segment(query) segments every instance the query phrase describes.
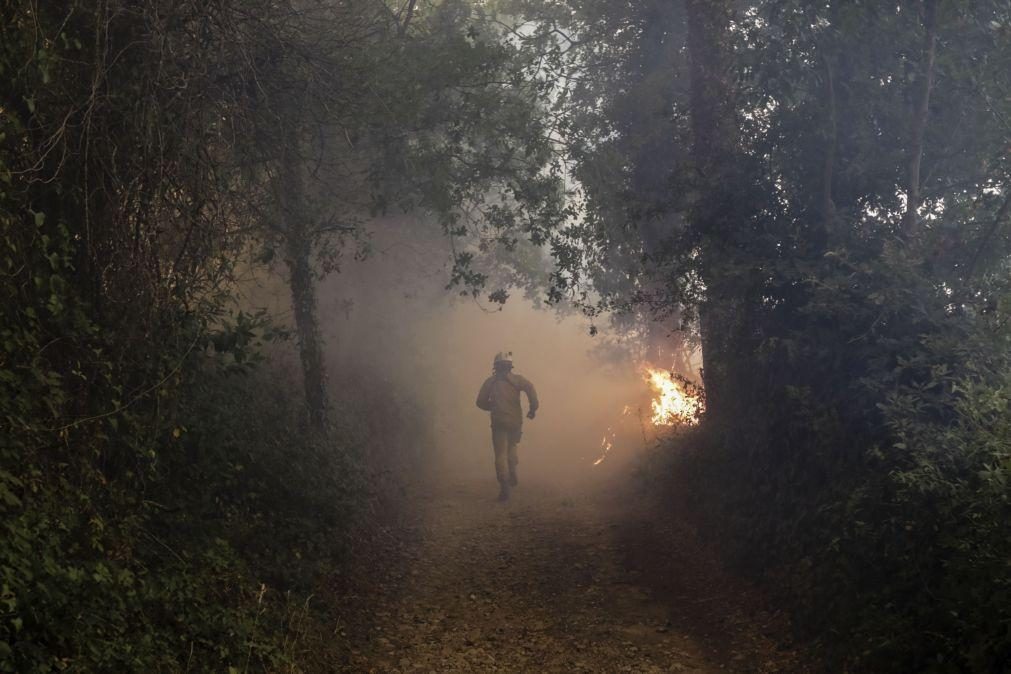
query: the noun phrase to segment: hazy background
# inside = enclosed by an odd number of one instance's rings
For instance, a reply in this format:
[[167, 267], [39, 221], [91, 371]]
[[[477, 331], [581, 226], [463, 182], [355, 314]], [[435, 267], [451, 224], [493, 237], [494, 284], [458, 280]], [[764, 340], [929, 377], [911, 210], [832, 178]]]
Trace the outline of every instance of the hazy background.
[[[503, 307], [447, 290], [451, 244], [438, 228], [409, 218], [379, 222], [374, 231], [368, 255], [356, 260], [348, 248], [338, 270], [320, 281], [318, 300], [321, 332], [326, 342], [330, 387], [334, 400], [385, 392], [371, 402], [379, 414], [402, 414], [406, 408], [415, 408], [421, 418], [429, 418], [431, 439], [419, 438], [416, 450], [430, 455], [438, 473], [449, 479], [486, 481], [491, 492], [495, 487], [489, 416], [474, 405], [479, 387], [490, 374], [494, 353], [505, 349], [515, 352], [515, 371], [533, 381], [542, 403], [536, 420], [526, 420], [520, 450], [520, 478], [563, 487], [608, 475], [642, 448], [650, 431], [639, 422], [638, 409], [648, 420], [649, 390], [632, 359], [607, 348], [605, 358], [599, 354], [606, 332], [590, 337], [589, 321], [576, 311], [560, 312], [516, 292]], [[248, 292], [251, 305], [268, 305], [282, 321], [291, 317], [286, 287], [256, 282]], [[592, 465], [601, 455], [602, 438], [613, 434], [615, 447], [600, 466]], [[409, 448], [386, 448], [390, 451], [413, 451]], [[298, 371], [292, 354], [291, 371]]]

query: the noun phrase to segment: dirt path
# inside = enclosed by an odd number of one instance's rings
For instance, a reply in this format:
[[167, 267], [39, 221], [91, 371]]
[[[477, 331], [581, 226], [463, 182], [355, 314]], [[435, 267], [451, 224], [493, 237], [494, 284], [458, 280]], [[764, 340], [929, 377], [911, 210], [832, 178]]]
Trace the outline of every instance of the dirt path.
[[713, 605], [712, 589], [727, 590], [718, 579], [683, 573], [686, 593], [699, 593], [706, 586], [701, 609], [707, 615], [699, 620], [700, 603], [676, 602], [678, 581], [657, 584], [644, 577], [652, 573], [678, 574], [678, 568], [657, 571], [651, 555], [632, 555], [629, 546], [649, 545], [649, 515], [603, 502], [600, 495], [560, 492], [547, 487], [522, 485], [508, 504], [495, 503], [486, 485], [461, 482], [416, 496], [419, 522], [397, 580], [370, 601], [373, 627], [354, 649], [350, 666], [357, 671], [396, 672], [626, 672], [797, 671], [789, 654], [780, 651], [771, 639], [735, 624], [727, 612]]

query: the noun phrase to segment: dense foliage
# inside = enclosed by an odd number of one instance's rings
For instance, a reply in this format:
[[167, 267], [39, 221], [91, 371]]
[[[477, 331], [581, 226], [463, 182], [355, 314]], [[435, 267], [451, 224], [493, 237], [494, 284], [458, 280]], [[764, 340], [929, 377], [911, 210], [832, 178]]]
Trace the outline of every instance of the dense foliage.
[[[329, 399], [314, 294], [319, 273], [339, 270], [348, 245], [366, 252], [369, 222], [390, 210], [424, 211], [453, 243], [452, 282], [468, 292], [499, 282], [536, 288], [544, 245], [557, 263], [549, 298], [654, 316], [679, 329], [679, 343], [700, 345], [705, 357], [706, 421], [677, 456], [713, 529], [748, 567], [780, 588], [835, 669], [999, 671], [1011, 663], [1010, 361], [1011, 9], [1006, 1], [904, 0], [900, 2], [515, 0], [499, 2], [262, 1], [37, 3], [24, 0], [0, 8], [0, 458], [0, 669], [7, 671], [333, 668], [326, 648], [302, 648], [319, 626], [303, 602], [322, 569], [331, 566], [367, 492], [369, 444], [423, 436], [422, 421], [406, 413], [384, 439], [365, 408]], [[290, 287], [301, 376], [289, 383], [263, 356], [265, 343], [287, 337], [261, 314], [236, 308], [235, 277], [258, 264], [281, 273]], [[533, 20], [526, 24], [493, 14], [496, 5]], [[566, 201], [562, 187], [572, 177], [579, 193]]]
[[286, 388], [256, 394], [264, 385], [255, 363], [259, 340], [271, 335], [260, 317], [227, 311], [226, 282], [235, 260], [235, 206], [215, 155], [214, 133], [194, 131], [220, 110], [221, 99], [202, 98], [188, 61], [196, 55], [187, 30], [160, 35], [181, 44], [159, 46], [150, 33], [158, 16], [123, 7], [48, 7], [17, 3], [4, 9], [0, 76], [3, 80], [0, 215], [3, 268], [0, 376], [0, 492], [2, 499], [0, 670], [20, 672], [62, 670], [148, 671], [261, 666], [278, 668], [295, 658], [311, 625], [300, 601], [314, 581], [311, 563], [334, 558], [361, 486], [346, 465], [355, 462], [357, 438], [343, 433], [334, 446], [306, 433]]
[[[328, 399], [313, 294], [318, 273], [339, 268], [345, 242], [368, 240], [362, 223], [393, 206], [426, 209], [461, 243], [458, 280], [476, 289], [485, 280], [467, 270], [469, 248], [542, 232], [562, 210], [537, 112], [538, 88], [518, 47], [500, 40], [491, 20], [467, 2], [388, 4], [381, 2], [80, 2], [11, 2], [0, 9], [0, 351], [0, 660], [1, 671], [230, 671], [337, 668], [331, 605], [310, 611], [307, 596], [342, 561], [342, 548], [359, 512], [377, 496], [373, 475], [391, 468], [391, 455], [403, 452], [405, 464], [425, 450], [427, 426], [418, 408], [372, 380], [352, 400]], [[235, 281], [259, 265], [282, 273], [291, 290], [303, 376], [290, 381], [265, 353], [283, 353], [288, 335], [261, 312], [240, 311]], [[482, 212], [487, 228], [475, 234], [462, 216]], [[383, 398], [381, 411], [357, 401]]]
[[709, 407], [706, 422], [680, 455], [694, 482], [699, 511], [745, 563], [792, 599], [806, 635], [820, 639], [835, 669], [858, 666], [877, 671], [1000, 671], [1011, 663], [1011, 534], [1008, 333], [1009, 181], [1011, 10], [1007, 3], [934, 0], [899, 2], [648, 2], [629, 5], [579, 0], [556, 3], [523, 3], [545, 22], [530, 40], [560, 72], [569, 72], [570, 153], [585, 192], [587, 215], [569, 250], [604, 296], [604, 304], [698, 317], [681, 323], [702, 346]]

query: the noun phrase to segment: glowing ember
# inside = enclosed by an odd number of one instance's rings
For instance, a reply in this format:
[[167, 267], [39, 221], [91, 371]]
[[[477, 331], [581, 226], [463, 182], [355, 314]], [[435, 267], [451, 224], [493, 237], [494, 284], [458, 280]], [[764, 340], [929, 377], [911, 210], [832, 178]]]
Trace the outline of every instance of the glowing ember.
[[615, 433], [609, 428], [607, 433], [604, 434], [601, 443], [601, 456], [592, 464], [596, 466], [600, 465], [605, 459], [613, 447], [615, 437]]
[[695, 425], [698, 421], [698, 416], [701, 411], [701, 403], [698, 397], [690, 392], [666, 370], [645, 366], [644, 371], [646, 380], [654, 391], [655, 396], [652, 402], [652, 421], [654, 425], [667, 426], [682, 424]]
[[[598, 466], [605, 460], [612, 449], [613, 449], [616, 436], [616, 432], [612, 426], [607, 429], [601, 440], [601, 454], [599, 458], [593, 462], [593, 466]], [[621, 417], [628, 416], [632, 410], [630, 406], [626, 405], [623, 410]]]

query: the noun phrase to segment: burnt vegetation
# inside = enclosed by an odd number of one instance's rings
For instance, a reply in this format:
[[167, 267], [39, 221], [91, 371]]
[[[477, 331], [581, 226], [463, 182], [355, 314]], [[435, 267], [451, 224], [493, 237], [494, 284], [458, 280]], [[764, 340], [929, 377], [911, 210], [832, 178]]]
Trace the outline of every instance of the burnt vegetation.
[[[409, 0], [76, 0], [62, 3], [10, 0], [0, 13], [0, 671], [332, 671], [345, 662], [342, 641], [331, 637], [339, 598], [317, 595], [396, 492], [395, 476], [414, 472], [430, 438], [426, 408], [401, 398], [388, 381], [327, 368], [316, 284], [371, 253], [370, 233], [387, 226], [386, 241], [408, 227], [433, 227], [446, 243], [449, 291], [501, 305], [515, 292], [580, 309], [618, 331], [645, 324], [647, 337], [704, 357], [705, 412], [700, 423], [667, 439], [647, 466], [658, 484], [675, 483], [727, 560], [765, 585], [794, 615], [799, 634], [829, 671], [1001, 671], [1011, 667], [1011, 325], [1011, 4], [997, 0], [805, 1]], [[251, 275], [284, 285], [291, 311], [267, 313], [241, 291]]]

